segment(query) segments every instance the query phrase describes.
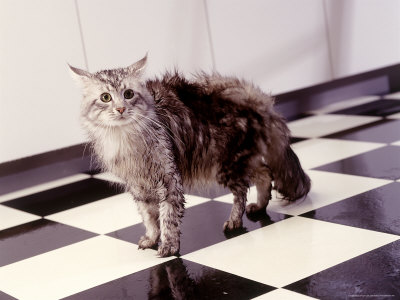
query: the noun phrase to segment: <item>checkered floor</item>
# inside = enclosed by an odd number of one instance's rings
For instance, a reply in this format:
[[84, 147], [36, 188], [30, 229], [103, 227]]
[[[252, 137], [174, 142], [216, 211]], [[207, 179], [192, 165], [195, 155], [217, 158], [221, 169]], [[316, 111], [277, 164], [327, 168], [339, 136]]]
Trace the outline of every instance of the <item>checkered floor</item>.
[[[400, 299], [400, 181], [400, 93], [382, 97], [365, 97], [334, 104], [289, 123], [294, 139], [293, 147], [314, 183], [306, 199], [290, 204], [274, 198], [264, 215], [253, 221], [244, 216], [244, 230], [232, 236], [224, 236], [222, 226], [230, 211], [232, 196], [227, 190], [217, 188], [202, 192], [197, 191], [187, 195], [187, 208], [182, 226], [181, 257], [157, 258], [154, 250], [138, 250], [136, 242], [145, 231], [133, 202], [128, 194], [120, 193], [117, 187], [108, 183], [119, 181], [110, 174], [87, 175], [81, 174], [0, 196], [0, 299], [174, 299], [353, 299]], [[251, 187], [248, 198], [251, 203], [256, 200], [256, 191]]]

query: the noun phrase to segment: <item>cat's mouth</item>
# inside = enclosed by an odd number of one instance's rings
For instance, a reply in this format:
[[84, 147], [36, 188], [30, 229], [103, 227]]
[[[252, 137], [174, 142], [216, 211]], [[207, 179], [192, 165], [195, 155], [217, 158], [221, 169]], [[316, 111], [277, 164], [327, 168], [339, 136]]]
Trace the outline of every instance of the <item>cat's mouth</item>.
[[123, 115], [119, 115], [121, 116], [116, 116], [111, 119], [110, 121], [110, 125], [118, 127], [119, 126], [123, 126], [127, 125], [131, 123], [130, 119]]

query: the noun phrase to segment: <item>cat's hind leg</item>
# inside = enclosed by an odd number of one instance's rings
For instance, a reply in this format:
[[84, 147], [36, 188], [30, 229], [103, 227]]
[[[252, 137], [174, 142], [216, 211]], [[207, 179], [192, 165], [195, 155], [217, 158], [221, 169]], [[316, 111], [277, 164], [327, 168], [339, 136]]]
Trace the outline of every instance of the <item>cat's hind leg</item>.
[[246, 202], [247, 198], [247, 192], [249, 185], [243, 182], [229, 185], [228, 186], [230, 189], [234, 196], [234, 200], [229, 219], [224, 223], [223, 228], [224, 231], [229, 231], [242, 228], [242, 219], [245, 209]]
[[158, 220], [159, 216], [158, 205], [150, 202], [142, 201], [137, 201], [137, 206], [140, 214], [141, 214], [146, 231], [145, 235], [140, 238], [138, 243], [139, 249], [156, 248], [159, 240], [160, 234], [159, 222]]
[[254, 181], [256, 187], [257, 193], [257, 203], [251, 203], [247, 205], [246, 210], [246, 214], [250, 215], [262, 212], [264, 212], [271, 198], [272, 183], [272, 179], [270, 175], [270, 172], [268, 167], [265, 166], [258, 169], [255, 176]]

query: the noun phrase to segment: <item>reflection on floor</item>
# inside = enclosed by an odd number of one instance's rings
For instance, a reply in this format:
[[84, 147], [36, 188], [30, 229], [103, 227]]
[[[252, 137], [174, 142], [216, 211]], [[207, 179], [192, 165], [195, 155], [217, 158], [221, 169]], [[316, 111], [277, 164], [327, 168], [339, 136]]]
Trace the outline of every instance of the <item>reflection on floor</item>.
[[[400, 197], [400, 99], [398, 95], [351, 100], [304, 115], [290, 122], [289, 126], [293, 134], [293, 146], [314, 184], [308, 197], [290, 205], [273, 197], [265, 215], [252, 220], [244, 217], [244, 229], [229, 237], [222, 232], [222, 224], [228, 217], [233, 197], [227, 190], [217, 188], [207, 192], [197, 191], [187, 195], [187, 209], [183, 220], [180, 257], [157, 258], [154, 250], [138, 250], [136, 243], [145, 230], [129, 194], [122, 193], [117, 186], [108, 184], [119, 180], [109, 174], [80, 174], [0, 196], [0, 299], [277, 299], [400, 299]], [[250, 188], [247, 199], [252, 202], [257, 198], [255, 188]]]

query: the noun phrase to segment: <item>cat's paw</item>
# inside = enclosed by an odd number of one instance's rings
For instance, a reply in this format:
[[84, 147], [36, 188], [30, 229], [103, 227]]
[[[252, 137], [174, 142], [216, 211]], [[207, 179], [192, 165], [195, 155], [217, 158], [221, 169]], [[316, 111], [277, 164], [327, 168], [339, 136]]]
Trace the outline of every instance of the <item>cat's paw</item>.
[[176, 255], [178, 256], [180, 247], [179, 246], [179, 242], [176, 244], [175, 244], [169, 242], [165, 242], [167, 243], [163, 243], [159, 246], [157, 254], [160, 257], [166, 257]]
[[224, 223], [223, 228], [224, 232], [231, 231], [239, 229], [243, 228], [242, 227], [242, 221], [241, 219], [237, 220], [233, 220], [229, 219]]
[[142, 236], [139, 240], [138, 245], [138, 249], [145, 249], [152, 248], [156, 248], [157, 244], [157, 241], [152, 240], [148, 237], [146, 236]]

